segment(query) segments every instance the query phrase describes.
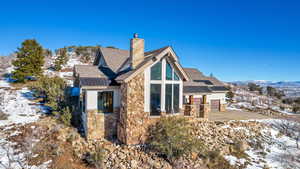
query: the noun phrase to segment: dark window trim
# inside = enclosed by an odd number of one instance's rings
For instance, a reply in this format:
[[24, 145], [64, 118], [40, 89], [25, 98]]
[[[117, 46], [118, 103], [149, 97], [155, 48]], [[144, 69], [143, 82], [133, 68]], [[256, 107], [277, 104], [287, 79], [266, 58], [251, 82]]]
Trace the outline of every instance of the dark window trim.
[[[98, 91], [97, 94], [97, 109], [98, 113], [109, 114], [114, 112], [114, 91]], [[100, 105], [99, 107], [99, 98], [100, 94], [106, 94], [106, 97], [107, 97], [109, 93], [111, 97], [111, 103], [107, 109], [107, 112], [105, 109], [104, 111], [99, 109]], [[109, 98], [105, 98], [108, 99], [109, 99]], [[108, 103], [103, 103], [106, 104]]]

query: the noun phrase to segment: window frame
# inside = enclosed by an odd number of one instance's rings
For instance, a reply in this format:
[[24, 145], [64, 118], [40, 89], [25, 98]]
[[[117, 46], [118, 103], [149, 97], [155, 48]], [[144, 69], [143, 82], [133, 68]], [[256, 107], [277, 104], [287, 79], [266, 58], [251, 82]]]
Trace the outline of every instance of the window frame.
[[[104, 91], [98, 91], [97, 94], [97, 111], [98, 113], [109, 114], [114, 112], [114, 91], [110, 90], [106, 90]], [[112, 107], [107, 109], [111, 109], [111, 112], [110, 110], [106, 111], [101, 110], [103, 111], [101, 112], [100, 113], [99, 104], [99, 94], [102, 93], [100, 94], [109, 93], [111, 94], [111, 100], [112, 98], [111, 103], [111, 105], [109, 107], [111, 106]]]
[[[161, 84], [161, 108], [161, 112], [164, 112], [168, 114], [176, 114], [180, 113], [180, 111], [182, 100], [181, 101], [182, 93], [182, 80], [174, 66], [171, 62], [169, 62], [167, 58], [163, 58], [152, 65], [149, 69], [149, 91], [148, 89], [149, 94], [148, 98], [149, 100], [149, 104], [147, 110], [149, 110], [150, 114], [150, 116], [159, 116], [157, 115], [152, 115], [151, 110], [151, 105], [150, 101], [151, 97], [151, 84]], [[172, 106], [172, 110], [171, 112], [167, 112], [166, 109], [166, 88], [167, 84], [171, 84], [172, 86], [172, 98], [171, 102]], [[161, 80], [151, 80], [151, 70], [152, 66], [156, 65], [159, 62], [161, 62]], [[176, 112], [174, 112], [174, 85], [177, 84], [178, 84], [179, 88], [179, 92], [178, 103], [179, 101], [178, 107], [178, 111]], [[172, 80], [167, 80], [167, 64], [169, 64], [171, 68], [172, 74]], [[178, 80], [175, 80], [175, 73], [178, 77]]]
[[[162, 61], [160, 61], [156, 62], [152, 67], [151, 65], [150, 72], [150, 80], [158, 80], [158, 81], [162, 80], [162, 71], [163, 73], [162, 68], [163, 70], [163, 65]], [[153, 69], [152, 68], [156, 67], [159, 63], [160, 65], [160, 72], [157, 72], [160, 74], [160, 78], [156, 79], [152, 79], [152, 71]], [[155, 77], [154, 74], [153, 77]]]

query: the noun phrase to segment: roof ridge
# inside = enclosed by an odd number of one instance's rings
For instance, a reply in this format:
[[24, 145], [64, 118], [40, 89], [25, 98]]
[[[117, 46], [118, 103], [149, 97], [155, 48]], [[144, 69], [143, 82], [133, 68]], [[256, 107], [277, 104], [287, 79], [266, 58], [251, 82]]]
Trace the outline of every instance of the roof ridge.
[[143, 52], [147, 55], [161, 51], [168, 48], [169, 47], [171, 46], [165, 46], [157, 49], [156, 49], [145, 52]]

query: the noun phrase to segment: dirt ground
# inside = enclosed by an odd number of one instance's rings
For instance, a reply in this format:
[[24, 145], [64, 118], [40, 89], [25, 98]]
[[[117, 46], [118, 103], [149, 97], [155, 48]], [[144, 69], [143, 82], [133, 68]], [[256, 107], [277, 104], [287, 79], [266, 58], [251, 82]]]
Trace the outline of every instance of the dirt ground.
[[272, 117], [264, 115], [263, 115], [256, 112], [238, 111], [232, 110], [228, 110], [225, 112], [210, 112], [209, 115], [209, 120], [214, 121], [220, 121], [237, 120], [242, 120], [259, 119], [269, 119]]

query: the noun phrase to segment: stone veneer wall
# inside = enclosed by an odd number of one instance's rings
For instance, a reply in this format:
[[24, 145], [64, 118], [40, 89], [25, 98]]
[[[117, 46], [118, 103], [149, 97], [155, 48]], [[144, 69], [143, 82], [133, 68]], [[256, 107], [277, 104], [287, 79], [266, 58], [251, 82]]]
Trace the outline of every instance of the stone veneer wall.
[[195, 117], [199, 117], [200, 107], [200, 105], [192, 104], [184, 104], [184, 115], [186, 116]]
[[148, 131], [148, 127], [156, 122], [160, 118], [154, 117], [149, 117], [149, 112], [144, 112], [144, 75], [145, 74], [141, 73], [127, 83], [123, 83], [121, 86], [121, 102], [120, 115], [118, 127], [118, 139], [122, 142], [126, 144], [137, 144], [142, 143], [146, 140]]
[[208, 115], [211, 110], [210, 105], [211, 104], [201, 104], [201, 106], [200, 117], [203, 118], [208, 119]]
[[106, 114], [102, 113], [98, 113], [97, 110], [91, 110], [87, 112], [87, 139], [100, 139], [102, 138], [111, 139], [117, 135], [117, 124], [119, 113], [119, 109], [115, 109], [113, 113], [108, 113]]

